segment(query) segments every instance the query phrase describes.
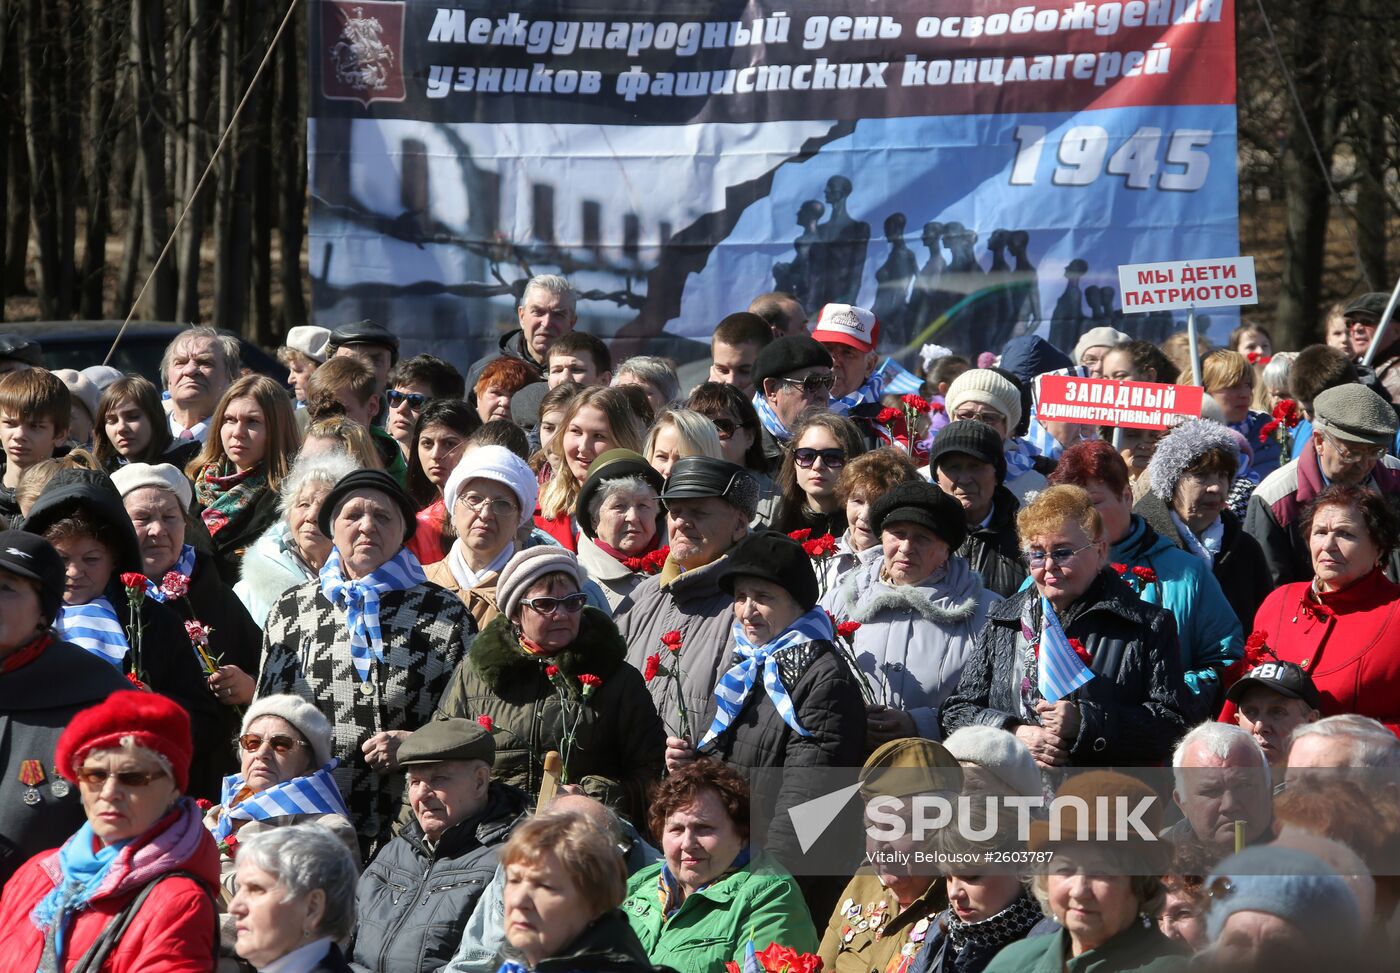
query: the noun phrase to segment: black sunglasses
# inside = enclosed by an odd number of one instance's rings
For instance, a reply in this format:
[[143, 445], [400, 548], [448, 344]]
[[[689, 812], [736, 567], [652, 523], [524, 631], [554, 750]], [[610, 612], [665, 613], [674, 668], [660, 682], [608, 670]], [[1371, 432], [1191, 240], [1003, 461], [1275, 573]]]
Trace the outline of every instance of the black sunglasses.
[[780, 381], [785, 385], [799, 387], [806, 395], [814, 395], [822, 391], [829, 391], [834, 387], [835, 377], [831, 375], [812, 374], [803, 379], [781, 378]]
[[428, 396], [418, 393], [408, 393], [397, 390], [389, 389], [385, 394], [390, 406], [397, 406], [406, 402], [413, 411], [421, 410], [428, 400]]
[[837, 448], [818, 449], [803, 447], [794, 450], [794, 461], [797, 466], [806, 469], [811, 468], [819, 457], [827, 469], [839, 469], [844, 467], [846, 457], [843, 449]]
[[718, 435], [721, 440], [728, 440], [738, 430], [739, 424], [728, 418], [722, 417], [710, 417], [710, 420], [715, 427]]
[[586, 603], [587, 597], [586, 593], [579, 592], [561, 598], [547, 597], [540, 597], [530, 600], [522, 600], [521, 604], [528, 606], [537, 613], [543, 615], [550, 615], [562, 608], [566, 613], [573, 614], [582, 610]]

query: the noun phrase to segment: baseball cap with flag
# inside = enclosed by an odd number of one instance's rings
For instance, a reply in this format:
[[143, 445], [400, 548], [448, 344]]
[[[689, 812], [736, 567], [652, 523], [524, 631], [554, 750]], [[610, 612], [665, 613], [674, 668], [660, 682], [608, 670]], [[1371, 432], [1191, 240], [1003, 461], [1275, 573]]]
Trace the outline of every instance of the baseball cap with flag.
[[829, 342], [845, 344], [864, 352], [874, 351], [878, 340], [880, 323], [871, 311], [854, 305], [833, 303], [824, 305], [820, 312], [816, 326], [811, 335], [817, 342]]

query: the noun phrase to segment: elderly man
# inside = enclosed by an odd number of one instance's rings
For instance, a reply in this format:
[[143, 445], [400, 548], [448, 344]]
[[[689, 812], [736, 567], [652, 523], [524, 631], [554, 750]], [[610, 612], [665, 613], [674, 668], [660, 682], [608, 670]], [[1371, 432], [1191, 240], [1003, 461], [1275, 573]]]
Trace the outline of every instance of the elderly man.
[[356, 973], [427, 973], [441, 969], [455, 953], [467, 922], [497, 870], [498, 853], [514, 827], [528, 812], [529, 797], [517, 788], [491, 779], [496, 747], [490, 731], [473, 719], [457, 718], [432, 722], [411, 734], [399, 748], [399, 766], [405, 769], [407, 799], [412, 815], [397, 836], [385, 845], [360, 878], [357, 893], [357, 927], [349, 963]]
[[398, 775], [397, 750], [411, 730], [429, 722], [476, 626], [463, 601], [427, 580], [420, 563], [404, 546], [416, 527], [414, 503], [392, 477], [380, 470], [358, 470], [340, 480], [323, 499], [316, 524], [334, 546], [318, 577], [286, 592], [271, 608], [266, 622], [258, 697], [285, 692], [301, 696], [321, 709], [335, 728], [335, 751], [345, 762], [334, 774], [352, 816], [365, 854], [389, 840], [390, 828], [401, 805], [402, 778]]
[[791, 429], [800, 414], [810, 408], [827, 409], [835, 381], [832, 357], [820, 343], [805, 334], [780, 338], [763, 348], [756, 357], [752, 372], [755, 389], [753, 401], [763, 428], [763, 451], [769, 466], [767, 473], [775, 478], [782, 463], [782, 448], [791, 441]]
[[368, 365], [374, 373], [374, 394], [381, 397], [387, 387], [390, 372], [398, 360], [400, 342], [398, 336], [383, 326], [372, 321], [366, 320], [339, 326], [331, 332], [327, 349], [331, 357], [354, 357]]
[[658, 713], [679, 738], [678, 707], [683, 705], [689, 721], [691, 745], [708, 726], [714, 710], [713, 692], [721, 674], [727, 667], [734, 644], [731, 628], [733, 599], [718, 584], [728, 554], [748, 533], [748, 526], [756, 512], [759, 486], [743, 467], [716, 458], [696, 456], [680, 459], [673, 466], [660, 498], [666, 509], [671, 552], [660, 574], [641, 583], [617, 608], [618, 627], [628, 647], [628, 662], [643, 671], [648, 655], [667, 652], [661, 637], [675, 630], [683, 633], [684, 642], [670, 666], [679, 670], [680, 699], [672, 679], [656, 678], [649, 683]]
[[1288, 766], [1294, 770], [1352, 768], [1371, 770], [1400, 770], [1400, 742], [1384, 725], [1373, 719], [1353, 714], [1341, 714], [1297, 727], [1290, 738], [1288, 752]]
[[888, 442], [887, 434], [876, 418], [883, 408], [881, 400], [885, 378], [876, 369], [879, 358], [876, 352], [881, 323], [870, 310], [847, 304], [826, 304], [821, 310], [812, 337], [832, 356], [834, 381], [830, 403], [830, 411], [850, 417], [862, 432], [869, 448], [878, 448]]
[[1237, 822], [1244, 822], [1244, 844], [1266, 844], [1274, 838], [1272, 810], [1272, 779], [1268, 759], [1249, 733], [1237, 726], [1209, 721], [1195, 727], [1182, 738], [1173, 753], [1172, 761], [1175, 783], [1173, 799], [1184, 815], [1183, 820], [1165, 830], [1161, 836], [1176, 841], [1193, 839], [1224, 854], [1235, 851]]
[[[1383, 291], [1364, 294], [1348, 303], [1341, 312], [1346, 324], [1350, 352], [1358, 362], [1365, 356], [1376, 336], [1377, 329], [1390, 295]], [[1393, 400], [1400, 401], [1400, 322], [1392, 320], [1373, 357], [1371, 364], [1377, 379], [1386, 389]]]
[[208, 422], [224, 393], [241, 372], [240, 350], [237, 338], [211, 327], [199, 326], [182, 331], [166, 348], [161, 364], [161, 371], [167, 393], [168, 420], [172, 437], [176, 439], [205, 441], [208, 433]]
[[[1376, 393], [1361, 385], [1349, 384], [1326, 389], [1314, 398], [1312, 440], [1297, 459], [1268, 475], [1250, 497], [1244, 527], [1261, 545], [1275, 586], [1312, 579], [1313, 573], [1307, 538], [1302, 536], [1300, 527], [1306, 508], [1325, 487], [1332, 484], [1366, 484], [1390, 497], [1400, 493], [1400, 460], [1385, 454], [1395, 439], [1398, 424], [1395, 410]], [[1390, 555], [1390, 574], [1400, 570], [1400, 549]]]
[[1226, 695], [1227, 705], [1221, 717], [1224, 721], [1232, 720], [1252, 736], [1266, 757], [1272, 769], [1280, 779], [1288, 764], [1289, 741], [1296, 728], [1319, 720], [1320, 697], [1317, 688], [1306, 671], [1294, 663], [1271, 659], [1257, 665], [1231, 686]]
[[957, 551], [981, 576], [988, 589], [1003, 597], [1009, 597], [1019, 590], [1027, 575], [1016, 525], [1016, 515], [1021, 503], [1004, 485], [1007, 467], [1001, 438], [991, 426], [978, 421], [963, 420], [953, 422], [938, 432], [930, 452], [930, 473], [938, 487], [959, 501], [965, 512], [968, 528], [967, 538]]
[[775, 339], [766, 321], [753, 313], [739, 312], [724, 317], [716, 328], [711, 341], [711, 363], [708, 381], [735, 385], [747, 398], [754, 394], [753, 370], [758, 353]]
[[[534, 377], [540, 380], [547, 379], [549, 349], [563, 335], [572, 331], [577, 324], [576, 293], [567, 279], [557, 275], [536, 275], [527, 282], [516, 311], [520, 328], [502, 336], [499, 342], [499, 354], [524, 361], [530, 367]], [[482, 355], [467, 373], [466, 388], [474, 390], [481, 372], [495, 356]], [[472, 391], [468, 400], [475, 404], [475, 396]]]

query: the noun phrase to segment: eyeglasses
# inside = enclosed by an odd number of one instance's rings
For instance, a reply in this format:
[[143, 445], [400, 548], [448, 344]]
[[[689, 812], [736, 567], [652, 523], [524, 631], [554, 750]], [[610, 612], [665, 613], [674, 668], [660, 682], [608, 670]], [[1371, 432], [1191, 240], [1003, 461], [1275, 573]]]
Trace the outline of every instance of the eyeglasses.
[[479, 515], [487, 514], [498, 517], [504, 517], [514, 512], [517, 505], [508, 499], [493, 499], [471, 494], [459, 496], [458, 502], [465, 505], [471, 511]]
[[1373, 461], [1378, 460], [1385, 452], [1385, 446], [1361, 446], [1357, 444], [1344, 444], [1332, 436], [1324, 433], [1324, 438], [1332, 447], [1342, 461], [1351, 462]]
[[1023, 557], [1028, 564], [1035, 566], [1043, 566], [1047, 560], [1053, 559], [1056, 563], [1064, 563], [1079, 553], [1093, 546], [1093, 542], [1076, 549], [1058, 548], [1048, 551], [1040, 551], [1034, 550], [1026, 552]]
[[827, 374], [812, 374], [803, 379], [781, 378], [780, 382], [786, 386], [800, 388], [805, 395], [815, 395], [823, 391], [829, 392], [834, 386], [835, 379], [833, 375]]
[[794, 450], [794, 461], [797, 466], [806, 469], [813, 467], [819, 458], [827, 469], [839, 469], [845, 466], [845, 454], [843, 449], [837, 448], [817, 449], [804, 447]]
[[394, 408], [406, 402], [412, 411], [420, 411], [428, 400], [428, 396], [418, 393], [408, 393], [393, 389], [389, 389], [385, 394], [390, 406]]
[[578, 613], [586, 605], [587, 595], [579, 592], [561, 598], [547, 597], [541, 597], [530, 600], [522, 600], [521, 604], [529, 607], [539, 615], [552, 615], [561, 609], [570, 614]]
[[274, 735], [267, 737], [257, 734], [249, 733], [238, 738], [238, 743], [243, 750], [250, 752], [257, 752], [266, 742], [275, 753], [284, 754], [296, 748], [308, 746], [307, 742], [282, 734]]
[[952, 418], [957, 421], [976, 421], [990, 425], [1005, 425], [1007, 421], [1006, 417], [996, 411], [958, 410]]
[[720, 416], [710, 416], [710, 420], [715, 427], [718, 435], [721, 440], [727, 440], [740, 428], [738, 423], [726, 417]]
[[156, 779], [167, 776], [164, 771], [149, 772], [135, 771], [121, 771], [114, 774], [102, 769], [85, 769], [77, 771], [76, 775], [80, 783], [94, 789], [101, 789], [110, 777], [114, 777], [120, 786], [126, 788], [139, 788], [147, 786]]

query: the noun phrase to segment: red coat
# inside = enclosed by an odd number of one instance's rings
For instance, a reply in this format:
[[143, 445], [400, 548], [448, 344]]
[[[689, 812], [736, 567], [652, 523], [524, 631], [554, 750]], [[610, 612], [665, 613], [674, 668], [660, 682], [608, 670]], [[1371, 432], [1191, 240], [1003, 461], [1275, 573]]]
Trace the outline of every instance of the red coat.
[[577, 547], [577, 527], [571, 514], [567, 511], [562, 512], [556, 517], [552, 519], [544, 517], [537, 506], [534, 518], [535, 526], [546, 532], [557, 541], [565, 549], [576, 553]]
[[419, 560], [425, 566], [444, 560], [451, 545], [444, 539], [447, 518], [444, 501], [440, 496], [433, 503], [419, 511], [416, 516], [417, 525], [414, 535], [405, 545]]
[[[156, 886], [139, 909], [114, 950], [100, 969], [102, 973], [210, 973], [214, 968], [217, 950], [215, 910], [210, 892], [218, 887], [220, 855], [192, 802], [188, 799], [144, 836], [125, 847], [87, 908], [76, 914], [65, 937], [64, 968], [70, 971], [111, 921], [154, 876], [178, 870], [194, 874], [204, 885], [183, 877], [169, 878]], [[39, 968], [44, 934], [30, 921], [30, 912], [54, 886], [59, 873], [57, 848], [29, 859], [5, 885], [0, 901], [0, 961], [6, 970], [31, 971]]]
[[[1353, 713], [1374, 718], [1400, 736], [1400, 588], [1377, 569], [1344, 590], [1321, 594], [1322, 611], [1309, 594], [1310, 583], [1302, 582], [1284, 585], [1269, 594], [1255, 616], [1254, 631], [1267, 633], [1267, 642], [1281, 660], [1297, 663], [1310, 674], [1320, 693], [1322, 716]], [[1235, 706], [1227, 702], [1220, 720], [1234, 723]]]

